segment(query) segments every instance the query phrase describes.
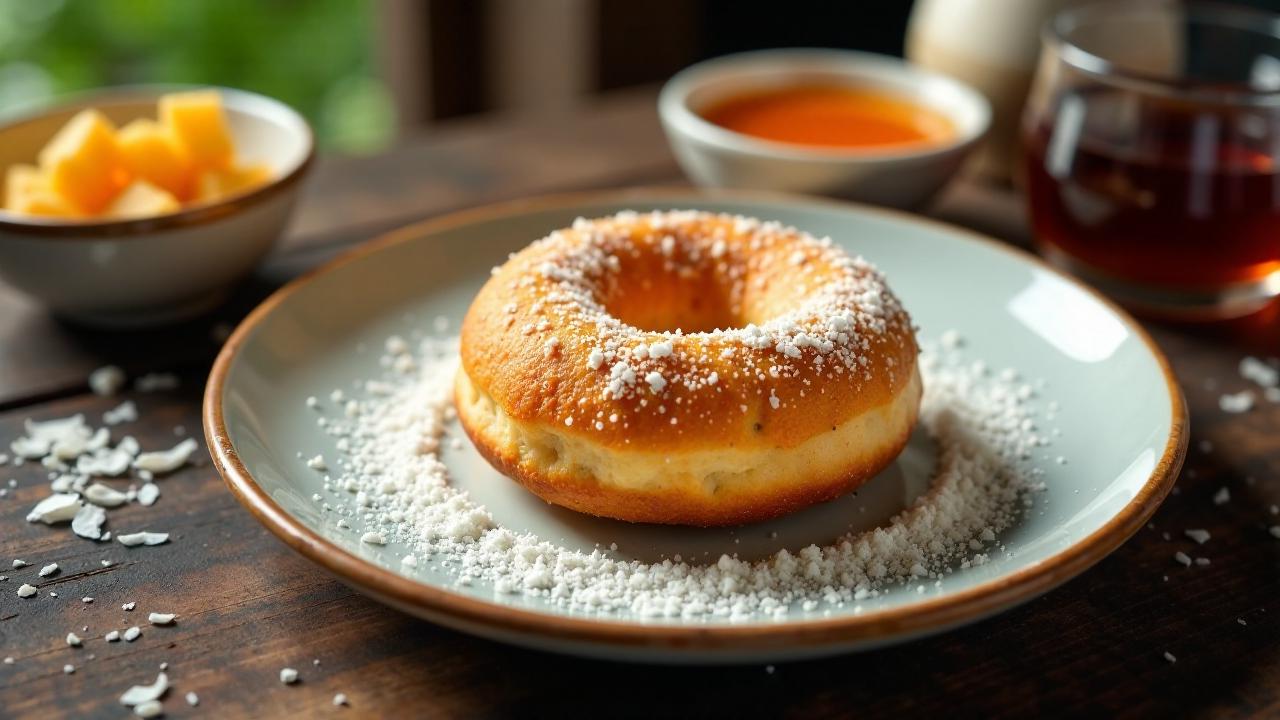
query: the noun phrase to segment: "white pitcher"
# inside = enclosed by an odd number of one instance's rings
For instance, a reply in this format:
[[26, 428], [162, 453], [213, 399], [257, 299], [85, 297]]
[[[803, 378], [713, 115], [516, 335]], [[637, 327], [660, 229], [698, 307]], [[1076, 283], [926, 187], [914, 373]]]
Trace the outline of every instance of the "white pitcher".
[[1039, 55], [1041, 26], [1058, 10], [1085, 0], [917, 0], [910, 19], [906, 41], [906, 58], [918, 65], [950, 75], [982, 92], [993, 106], [992, 124], [986, 141], [974, 159], [977, 172], [990, 179], [1008, 181], [1015, 175], [1019, 157], [1019, 125], [1022, 111]]

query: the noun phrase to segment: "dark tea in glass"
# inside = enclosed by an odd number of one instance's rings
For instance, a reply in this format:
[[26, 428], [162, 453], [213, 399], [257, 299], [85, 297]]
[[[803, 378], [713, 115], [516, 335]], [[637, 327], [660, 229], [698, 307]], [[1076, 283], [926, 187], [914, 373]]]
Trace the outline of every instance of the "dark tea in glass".
[[1049, 260], [1076, 273], [1140, 312], [1185, 318], [1220, 318], [1251, 313], [1280, 292], [1280, 41], [1274, 33], [1280, 17], [1211, 4], [1099, 3], [1063, 13], [1051, 22], [1023, 129], [1027, 193], [1037, 244]]

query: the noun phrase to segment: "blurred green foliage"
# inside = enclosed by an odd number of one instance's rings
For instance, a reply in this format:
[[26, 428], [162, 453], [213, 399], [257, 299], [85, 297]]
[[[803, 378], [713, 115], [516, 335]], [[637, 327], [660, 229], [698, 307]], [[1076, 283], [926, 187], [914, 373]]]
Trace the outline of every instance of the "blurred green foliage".
[[0, 111], [48, 99], [68, 92], [116, 84], [173, 82], [238, 87], [269, 95], [292, 105], [311, 121], [323, 147], [346, 152], [376, 151], [391, 141], [395, 127], [394, 109], [388, 91], [376, 73], [374, 50], [375, 0], [0, 0]]

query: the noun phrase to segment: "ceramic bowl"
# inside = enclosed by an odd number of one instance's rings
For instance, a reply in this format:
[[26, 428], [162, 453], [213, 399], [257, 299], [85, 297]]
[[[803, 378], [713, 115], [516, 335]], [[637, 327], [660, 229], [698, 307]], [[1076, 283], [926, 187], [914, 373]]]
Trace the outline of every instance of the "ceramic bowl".
[[[953, 176], [991, 123], [990, 105], [980, 93], [953, 79], [915, 67], [897, 58], [844, 50], [784, 49], [730, 55], [697, 64], [678, 73], [664, 86], [659, 99], [659, 114], [675, 156], [689, 177], [700, 186], [756, 189], [818, 194], [901, 208], [917, 207], [927, 201]], [[735, 132], [703, 119], [699, 112], [718, 102], [744, 94], [793, 85], [837, 85], [882, 92], [932, 109], [950, 120], [957, 131], [950, 140], [897, 147], [869, 148], [822, 148], [765, 140]]]
[[[314, 154], [314, 139], [306, 120], [285, 104], [261, 95], [219, 87], [240, 161], [266, 164], [274, 170], [274, 180], [248, 193], [161, 216], [135, 219], [71, 221], [27, 216], [0, 210], [0, 278], [57, 314], [90, 324], [112, 326], [155, 324], [190, 316], [215, 305], [235, 282], [250, 272], [272, 246], [288, 222], [304, 175], [310, 168]], [[139, 117], [155, 117], [158, 97], [182, 88], [170, 86], [134, 86], [86, 93], [57, 106], [25, 113], [0, 123], [0, 167], [33, 162], [40, 148], [79, 110], [94, 106], [118, 125]]]

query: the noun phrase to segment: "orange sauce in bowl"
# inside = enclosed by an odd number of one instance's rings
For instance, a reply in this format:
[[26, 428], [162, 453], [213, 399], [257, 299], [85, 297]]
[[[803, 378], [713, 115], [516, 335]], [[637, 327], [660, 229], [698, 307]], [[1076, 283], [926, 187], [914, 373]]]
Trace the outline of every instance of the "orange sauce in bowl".
[[868, 148], [942, 142], [955, 136], [955, 128], [948, 118], [929, 108], [877, 91], [835, 86], [796, 86], [737, 96], [715, 104], [699, 113], [709, 122], [739, 133], [770, 141], [831, 148]]

